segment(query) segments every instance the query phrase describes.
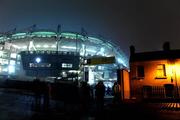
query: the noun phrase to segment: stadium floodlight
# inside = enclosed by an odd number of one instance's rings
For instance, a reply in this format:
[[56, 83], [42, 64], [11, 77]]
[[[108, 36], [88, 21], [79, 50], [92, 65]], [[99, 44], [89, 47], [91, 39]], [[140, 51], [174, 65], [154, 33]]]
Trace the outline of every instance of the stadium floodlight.
[[23, 49], [26, 49], [28, 47], [26, 46], [22, 46]]
[[56, 45], [52, 45], [51, 48], [56, 48]]
[[71, 49], [76, 49], [76, 47], [70, 46], [63, 46], [60, 48]]
[[40, 48], [42, 46], [40, 45], [36, 45], [37, 48]]
[[103, 48], [101, 48], [100, 51], [102, 53], [104, 53], [105, 49]]
[[38, 63], [42, 62], [41, 61], [41, 58], [38, 57], [34, 60]]
[[48, 48], [50, 46], [46, 44], [42, 46], [45, 48]]
[[88, 52], [96, 53], [96, 51], [91, 49], [86, 49], [87, 53]]

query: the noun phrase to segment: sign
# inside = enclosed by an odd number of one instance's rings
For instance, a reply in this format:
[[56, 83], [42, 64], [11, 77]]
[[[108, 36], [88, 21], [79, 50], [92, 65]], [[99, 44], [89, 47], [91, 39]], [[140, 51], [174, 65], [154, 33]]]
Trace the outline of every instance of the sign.
[[79, 69], [79, 65], [80, 61], [79, 53], [72, 52], [68, 52], [50, 51], [23, 51], [20, 53], [22, 62], [23, 68], [26, 72], [27, 75], [32, 76], [38, 76], [36, 75], [45, 76], [57, 76], [58, 73], [63, 70], [77, 70]]
[[115, 63], [115, 57], [114, 56], [112, 57], [101, 57], [95, 58], [87, 59], [87, 64], [90, 65], [104, 64], [111, 64]]

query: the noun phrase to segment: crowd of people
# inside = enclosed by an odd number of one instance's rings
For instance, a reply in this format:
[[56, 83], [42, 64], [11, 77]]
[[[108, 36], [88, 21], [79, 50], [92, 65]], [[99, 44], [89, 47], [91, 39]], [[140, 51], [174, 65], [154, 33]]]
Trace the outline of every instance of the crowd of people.
[[[71, 100], [75, 100], [75, 97], [78, 98], [78, 100], [77, 100], [80, 104], [83, 112], [87, 112], [91, 104], [96, 104], [96, 109], [98, 113], [104, 109], [104, 99], [105, 95], [110, 94], [108, 95], [113, 95], [113, 99], [112, 103], [114, 104], [118, 104], [122, 102], [121, 92], [121, 88], [120, 84], [117, 83], [119, 82], [114, 82], [114, 86], [113, 84], [112, 88], [109, 88], [104, 85], [103, 81], [99, 81], [95, 86], [91, 86], [85, 81], [83, 81], [79, 84], [81, 85], [75, 86], [78, 88], [76, 89], [69, 89], [69, 88], [64, 91], [63, 90], [64, 94], [68, 94], [68, 99], [70, 99], [70, 97], [73, 97]], [[52, 98], [53, 98], [51, 95], [53, 91], [53, 89], [50, 83], [43, 81], [39, 80], [41, 79], [36, 78], [33, 82], [33, 87], [35, 106], [36, 108], [40, 108], [42, 105], [45, 110], [48, 110], [51, 97]], [[55, 94], [59, 94], [60, 91], [56, 88], [57, 90]], [[71, 92], [73, 95], [71, 96]], [[64, 101], [66, 101], [65, 98]]]

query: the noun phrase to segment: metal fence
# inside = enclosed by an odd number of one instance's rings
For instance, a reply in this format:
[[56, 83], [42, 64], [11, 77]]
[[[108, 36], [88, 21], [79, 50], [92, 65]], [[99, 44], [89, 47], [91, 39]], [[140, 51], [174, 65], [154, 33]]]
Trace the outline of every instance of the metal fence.
[[132, 90], [131, 92], [131, 96], [134, 97], [142, 99], [161, 99], [176, 98], [180, 99], [180, 86], [143, 86]]

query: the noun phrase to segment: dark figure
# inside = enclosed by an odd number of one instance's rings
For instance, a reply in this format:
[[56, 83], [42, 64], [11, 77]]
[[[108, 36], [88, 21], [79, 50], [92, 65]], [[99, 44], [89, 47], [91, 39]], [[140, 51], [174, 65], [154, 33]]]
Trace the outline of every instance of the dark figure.
[[83, 112], [87, 112], [90, 102], [90, 87], [88, 83], [84, 81], [81, 83], [80, 89], [80, 93], [82, 106]]
[[43, 106], [44, 110], [48, 110], [49, 106], [49, 101], [50, 97], [49, 99], [50, 93], [50, 83], [46, 82], [42, 82], [43, 92], [42, 90], [43, 94]]
[[120, 84], [119, 84], [116, 82], [115, 82], [112, 88], [113, 90], [113, 96], [114, 94], [113, 103], [116, 104], [120, 104], [122, 101], [121, 92], [121, 88]]
[[40, 79], [36, 78], [35, 80], [34, 78], [33, 85], [34, 96], [35, 102], [35, 109], [40, 109], [41, 103], [41, 84]]
[[101, 112], [104, 108], [104, 100], [105, 90], [105, 86], [103, 82], [101, 81], [99, 81], [95, 87], [95, 96], [96, 104], [98, 112]]

